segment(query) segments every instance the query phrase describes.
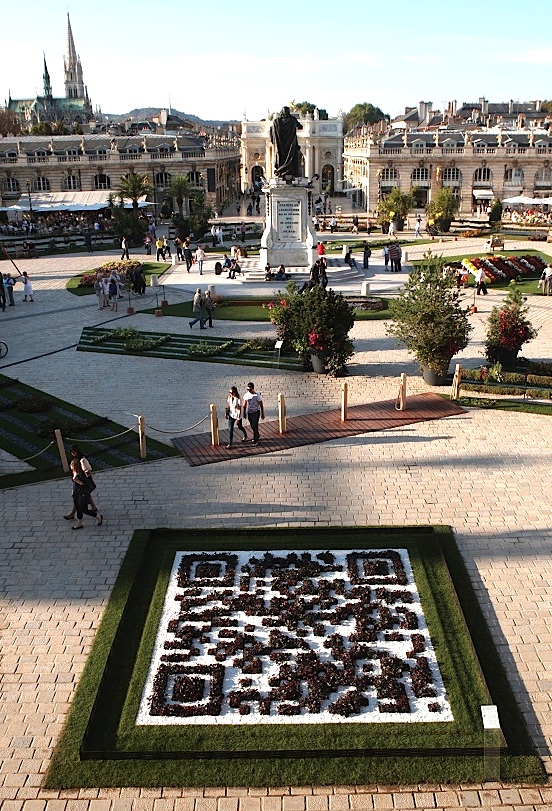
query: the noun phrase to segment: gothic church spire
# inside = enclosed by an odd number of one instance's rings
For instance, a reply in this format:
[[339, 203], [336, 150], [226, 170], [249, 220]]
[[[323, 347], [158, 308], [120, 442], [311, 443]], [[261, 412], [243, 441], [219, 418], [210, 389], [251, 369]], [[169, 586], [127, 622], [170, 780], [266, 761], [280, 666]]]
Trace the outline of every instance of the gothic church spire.
[[72, 32], [69, 14], [67, 12], [67, 54], [64, 60], [65, 88], [67, 98], [77, 98], [81, 99], [85, 98], [86, 93], [83, 81], [82, 68], [80, 59], [77, 55]]

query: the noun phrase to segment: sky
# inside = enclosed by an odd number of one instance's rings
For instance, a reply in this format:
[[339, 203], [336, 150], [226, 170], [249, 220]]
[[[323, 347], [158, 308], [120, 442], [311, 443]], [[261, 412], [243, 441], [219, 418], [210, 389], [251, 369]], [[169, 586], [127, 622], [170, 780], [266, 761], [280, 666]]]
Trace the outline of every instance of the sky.
[[94, 108], [99, 105], [103, 113], [121, 114], [140, 107], [169, 107], [207, 119], [259, 120], [293, 100], [312, 102], [333, 116], [361, 102], [370, 102], [393, 117], [421, 100], [433, 102], [433, 109], [442, 109], [448, 101], [469, 102], [484, 96], [491, 101], [552, 99], [551, 69], [552, 65], [552, 0], [462, 0], [458, 3], [427, 0], [279, 0], [274, 4], [258, 0], [212, 0], [208, 3], [178, 0], [165, 0], [158, 4], [149, 0], [47, 0], [25, 0], [23, 12], [12, 0], [0, 0], [4, 31], [17, 35], [3, 36], [0, 51], [0, 105], [7, 98], [29, 98], [42, 93], [43, 52], [46, 58], [54, 96], [64, 96], [63, 59], [67, 52], [67, 15], [69, 11], [76, 49], [81, 58], [84, 77]]

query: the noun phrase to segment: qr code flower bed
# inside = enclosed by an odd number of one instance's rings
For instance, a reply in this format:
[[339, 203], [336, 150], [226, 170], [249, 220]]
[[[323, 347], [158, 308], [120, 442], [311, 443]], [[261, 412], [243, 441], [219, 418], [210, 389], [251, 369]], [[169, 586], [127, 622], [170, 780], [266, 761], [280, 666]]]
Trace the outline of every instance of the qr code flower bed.
[[528, 782], [543, 781], [544, 772], [533, 748], [449, 527], [305, 527], [282, 529], [202, 529], [137, 531], [132, 540], [75, 695], [74, 704], [43, 785], [48, 788], [119, 786], [232, 786], [258, 786], [443, 782], [481, 782], [483, 762], [481, 704], [498, 703], [505, 736], [500, 740], [502, 778]]
[[451, 721], [452, 717], [406, 550], [388, 549], [311, 553], [307, 551], [213, 553], [177, 553], [171, 574], [153, 656], [138, 715], [137, 724], [188, 724], [326, 723], [330, 720], [374, 723], [388, 720], [389, 714], [401, 721]]

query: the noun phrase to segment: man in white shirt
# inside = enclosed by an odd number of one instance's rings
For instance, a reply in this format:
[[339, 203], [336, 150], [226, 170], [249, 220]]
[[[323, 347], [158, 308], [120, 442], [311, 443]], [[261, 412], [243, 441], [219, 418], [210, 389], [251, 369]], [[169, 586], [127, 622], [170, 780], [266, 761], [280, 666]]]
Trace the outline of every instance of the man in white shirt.
[[249, 421], [253, 434], [252, 444], [256, 447], [259, 443], [259, 419], [264, 420], [264, 407], [261, 393], [255, 392], [254, 382], [248, 382], [247, 391], [243, 398], [244, 408], [244, 415]]
[[195, 259], [198, 266], [199, 275], [202, 275], [203, 271], [203, 263], [205, 259], [206, 255], [201, 245], [196, 249], [195, 255]]

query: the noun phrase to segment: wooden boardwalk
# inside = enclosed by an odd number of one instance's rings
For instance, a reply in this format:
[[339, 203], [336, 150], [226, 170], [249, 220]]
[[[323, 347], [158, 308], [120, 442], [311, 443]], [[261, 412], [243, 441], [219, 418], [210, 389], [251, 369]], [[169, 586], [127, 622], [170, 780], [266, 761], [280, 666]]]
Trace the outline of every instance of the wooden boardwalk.
[[[239, 457], [254, 456], [361, 434], [401, 427], [405, 425], [462, 414], [466, 411], [453, 401], [445, 399], [434, 393], [429, 392], [406, 398], [406, 411], [396, 411], [395, 399], [349, 407], [347, 411], [347, 422], [341, 422], [341, 409], [336, 409], [287, 418], [287, 434], [279, 435], [277, 421], [260, 422], [260, 444], [254, 448], [251, 442], [241, 442], [241, 432], [234, 431], [234, 443], [231, 449], [224, 448], [228, 441], [228, 429], [220, 429], [220, 446], [211, 445], [209, 432], [183, 438], [172, 438], [172, 442], [191, 466], [196, 466], [231, 460]], [[252, 435], [247, 422], [244, 422], [248, 429], [248, 438]]]

